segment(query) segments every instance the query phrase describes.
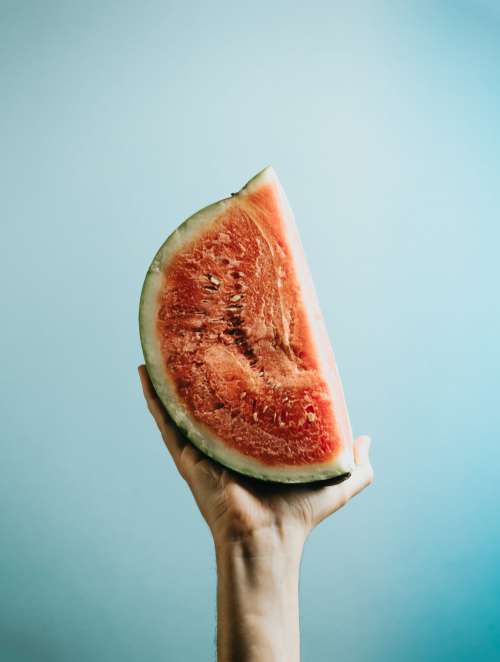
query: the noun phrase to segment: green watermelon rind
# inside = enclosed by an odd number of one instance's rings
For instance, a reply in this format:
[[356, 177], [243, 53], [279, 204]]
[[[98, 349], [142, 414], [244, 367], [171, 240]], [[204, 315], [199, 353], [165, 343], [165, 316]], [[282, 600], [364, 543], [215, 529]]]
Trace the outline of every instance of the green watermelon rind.
[[[220, 464], [238, 473], [263, 481], [294, 484], [299, 483], [317, 482], [349, 475], [353, 469], [352, 453], [351, 449], [335, 457], [333, 462], [308, 465], [306, 470], [288, 465], [273, 466], [263, 465], [256, 460], [228, 447], [215, 433], [202, 423], [192, 418], [189, 412], [177, 395], [175, 385], [164, 368], [159, 347], [155, 347], [156, 341], [155, 328], [148, 329], [148, 321], [155, 322], [157, 316], [152, 313], [155, 309], [156, 297], [162, 283], [162, 271], [169, 258], [182, 246], [202, 232], [205, 227], [210, 227], [214, 219], [231, 203], [232, 197], [228, 197], [201, 209], [189, 217], [170, 234], [155, 255], [146, 275], [141, 293], [139, 309], [139, 327], [141, 343], [147, 370], [155, 391], [170, 417], [190, 441], [204, 454]], [[260, 183], [266, 176], [274, 176], [274, 171], [270, 168], [265, 168], [243, 186], [242, 191]]]

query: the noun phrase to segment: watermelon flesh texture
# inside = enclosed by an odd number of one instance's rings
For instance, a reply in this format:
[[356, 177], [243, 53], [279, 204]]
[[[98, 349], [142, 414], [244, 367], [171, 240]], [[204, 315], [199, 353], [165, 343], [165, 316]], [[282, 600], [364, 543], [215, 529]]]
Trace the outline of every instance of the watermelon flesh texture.
[[310, 482], [349, 473], [353, 468], [352, 435], [340, 379], [290, 206], [273, 168], [265, 168], [236, 194], [194, 214], [168, 238], [156, 255], [146, 277], [140, 304], [140, 332], [147, 367], [156, 391], [174, 420], [199, 449], [225, 466], [257, 478], [281, 482]]

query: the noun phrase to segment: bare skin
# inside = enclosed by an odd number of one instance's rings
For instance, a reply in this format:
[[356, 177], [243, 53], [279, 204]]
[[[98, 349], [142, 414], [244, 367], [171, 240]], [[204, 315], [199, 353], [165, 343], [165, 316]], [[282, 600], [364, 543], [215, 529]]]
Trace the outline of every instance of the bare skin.
[[340, 508], [373, 481], [373, 471], [369, 458], [370, 438], [365, 436], [359, 437], [354, 442], [355, 469], [348, 479], [340, 483], [335, 480], [314, 484], [289, 486], [265, 483], [242, 476], [215, 463], [196, 449], [173, 423], [155, 392], [144, 366], [139, 366], [139, 373], [147, 405], [158, 426], [166, 446], [180, 474], [188, 484], [199, 508], [213, 535], [217, 562], [217, 642], [218, 662], [300, 662], [298, 586], [300, 562], [305, 541], [315, 526]]

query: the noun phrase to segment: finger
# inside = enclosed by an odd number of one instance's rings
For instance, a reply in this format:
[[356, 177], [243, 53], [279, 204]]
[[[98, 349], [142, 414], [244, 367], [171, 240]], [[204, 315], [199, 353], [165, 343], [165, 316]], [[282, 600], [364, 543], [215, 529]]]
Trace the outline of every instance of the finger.
[[220, 474], [218, 467], [207, 458], [194, 446], [186, 440], [182, 432], [171, 418], [159, 398], [150, 379], [145, 366], [141, 365], [138, 369], [144, 394], [150, 411], [160, 430], [166, 446], [172, 457], [181, 476], [191, 485], [194, 478], [193, 470], [198, 469], [213, 481], [217, 481]]
[[356, 465], [361, 465], [369, 463], [369, 452], [371, 444], [371, 439], [368, 435], [364, 435], [357, 438], [354, 443], [353, 448], [354, 460]]
[[183, 438], [181, 433], [175, 425], [166, 411], [155, 390], [150, 379], [145, 366], [141, 365], [138, 369], [143, 391], [149, 410], [157, 424], [166, 445], [175, 463], [179, 469], [182, 453], [187, 444]]
[[373, 480], [373, 470], [368, 461], [365, 464], [357, 466], [351, 477], [341, 485], [337, 486], [341, 488], [339, 502], [334, 509], [337, 509], [344, 505], [353, 497], [359, 493], [371, 484]]
[[369, 450], [371, 441], [369, 437], [363, 436], [355, 440], [353, 448], [355, 463], [355, 468], [350, 477], [342, 483], [335, 485], [329, 485], [321, 488], [310, 497], [316, 521], [318, 523], [346, 504], [352, 498], [373, 482], [373, 471], [369, 459]]

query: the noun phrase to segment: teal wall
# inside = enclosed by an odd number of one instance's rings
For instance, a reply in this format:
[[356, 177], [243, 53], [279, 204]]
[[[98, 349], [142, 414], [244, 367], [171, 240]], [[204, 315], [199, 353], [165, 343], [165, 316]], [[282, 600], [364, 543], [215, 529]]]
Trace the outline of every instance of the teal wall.
[[477, 662], [500, 660], [499, 410], [500, 6], [494, 1], [221, 3], [0, 1], [0, 186], [2, 309], [0, 659], [4, 662], [198, 661], [214, 659], [214, 557], [209, 534], [183, 482], [178, 478], [144, 407], [135, 369], [141, 358], [137, 327], [137, 308], [142, 279], [152, 255], [169, 232], [193, 211], [235, 190], [266, 164], [273, 163], [294, 207], [339, 364], [356, 433], [372, 433], [376, 482], [368, 492], [319, 528], [309, 540], [302, 565], [301, 610], [304, 662]]

